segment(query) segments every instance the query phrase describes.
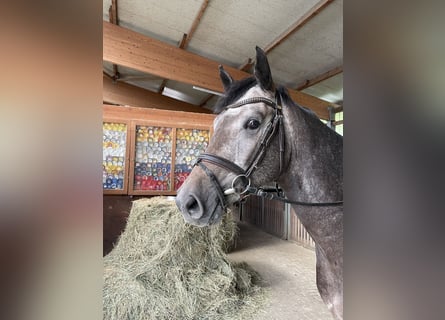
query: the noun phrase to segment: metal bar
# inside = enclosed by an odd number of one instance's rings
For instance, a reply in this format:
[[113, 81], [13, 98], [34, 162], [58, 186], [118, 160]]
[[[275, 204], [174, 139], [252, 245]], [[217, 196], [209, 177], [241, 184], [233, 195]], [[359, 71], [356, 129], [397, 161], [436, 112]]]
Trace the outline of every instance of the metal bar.
[[285, 217], [285, 228], [286, 232], [285, 237], [286, 240], [289, 240], [291, 236], [291, 217], [290, 206], [287, 202], [285, 205], [284, 211]]

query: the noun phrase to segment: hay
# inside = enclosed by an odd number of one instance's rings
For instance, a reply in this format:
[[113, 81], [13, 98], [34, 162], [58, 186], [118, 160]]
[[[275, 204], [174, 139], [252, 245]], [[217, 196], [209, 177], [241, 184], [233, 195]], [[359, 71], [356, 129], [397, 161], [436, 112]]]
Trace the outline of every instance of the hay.
[[245, 263], [233, 264], [228, 261], [225, 251], [232, 245], [237, 230], [236, 223], [228, 213], [218, 226], [202, 228], [186, 225], [174, 202], [161, 197], [134, 201], [126, 228], [112, 252], [104, 258], [103, 312], [105, 320], [191, 319], [221, 320], [226, 319], [249, 319], [264, 300], [264, 290], [258, 285], [260, 281], [259, 275]]

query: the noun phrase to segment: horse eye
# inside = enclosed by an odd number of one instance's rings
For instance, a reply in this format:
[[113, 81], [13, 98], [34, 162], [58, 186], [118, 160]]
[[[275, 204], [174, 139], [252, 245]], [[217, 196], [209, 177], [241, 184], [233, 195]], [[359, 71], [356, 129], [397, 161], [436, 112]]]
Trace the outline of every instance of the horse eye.
[[251, 120], [248, 120], [246, 124], [246, 128], [253, 130], [258, 128], [260, 126], [260, 122], [258, 120], [254, 119], [249, 119]]

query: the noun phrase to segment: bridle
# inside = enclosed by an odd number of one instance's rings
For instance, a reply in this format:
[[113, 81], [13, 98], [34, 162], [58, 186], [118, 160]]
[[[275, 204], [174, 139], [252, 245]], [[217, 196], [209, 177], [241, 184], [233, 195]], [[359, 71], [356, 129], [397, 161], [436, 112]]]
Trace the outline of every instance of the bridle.
[[[285, 153], [284, 140], [283, 115], [280, 95], [276, 93], [275, 101], [265, 97], [254, 97], [242, 100], [236, 103], [226, 106], [223, 111], [240, 107], [245, 105], [257, 103], [261, 102], [274, 109], [274, 115], [268, 123], [264, 132], [261, 137], [260, 142], [255, 152], [252, 160], [246, 170], [245, 170], [233, 162], [220, 156], [208, 153], [204, 153], [200, 154], [194, 166], [199, 166], [209, 178], [216, 189], [220, 204], [225, 212], [226, 208], [226, 196], [233, 194], [239, 194], [242, 200], [253, 194], [271, 199], [304, 206], [338, 206], [343, 204], [343, 201], [314, 203], [308, 202], [293, 201], [286, 198], [276, 182], [275, 189], [266, 188], [262, 187], [258, 188], [251, 186], [251, 182], [250, 178], [261, 163], [271, 142], [273, 137], [278, 133], [279, 143], [279, 171], [278, 178], [282, 174], [284, 167], [284, 151]], [[222, 188], [213, 172], [204, 164], [205, 162], [215, 165], [228, 171], [232, 172], [236, 175], [232, 182], [231, 188], [224, 190]], [[239, 183], [245, 184], [241, 190], [235, 186]]]

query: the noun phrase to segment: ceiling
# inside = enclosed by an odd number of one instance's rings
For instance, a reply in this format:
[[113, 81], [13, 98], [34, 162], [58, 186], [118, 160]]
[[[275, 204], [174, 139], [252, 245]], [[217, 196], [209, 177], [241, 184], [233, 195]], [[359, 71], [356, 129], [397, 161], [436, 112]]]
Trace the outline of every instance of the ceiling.
[[[250, 59], [254, 59], [256, 44], [266, 51], [275, 82], [341, 106], [343, 102], [343, 0], [337, 0], [240, 0], [174, 0], [164, 1], [142, 0], [103, 0], [103, 20], [110, 21], [110, 6], [114, 3], [117, 10], [117, 24], [121, 27], [126, 28], [175, 46], [179, 46], [182, 39], [186, 39], [186, 43], [182, 48], [195, 54], [244, 71], [252, 72], [252, 64], [245, 64]], [[215, 103], [218, 96], [194, 89], [191, 85], [159, 77], [121, 66], [117, 66], [120, 81], [202, 107], [209, 108]], [[103, 61], [104, 72], [111, 76], [115, 75], [116, 68], [112, 63]]]

